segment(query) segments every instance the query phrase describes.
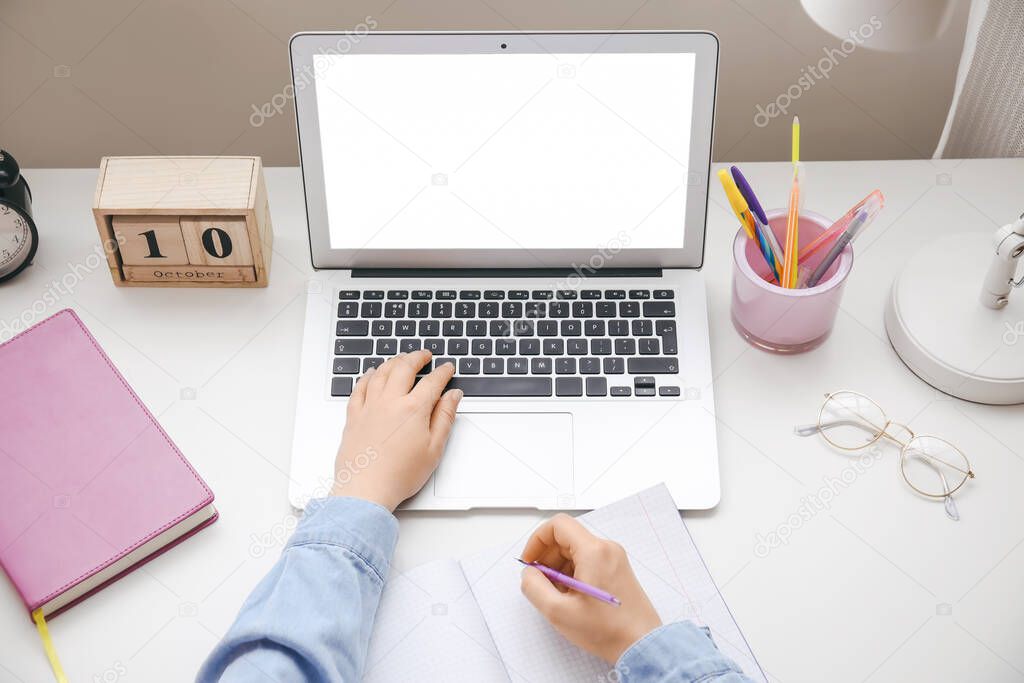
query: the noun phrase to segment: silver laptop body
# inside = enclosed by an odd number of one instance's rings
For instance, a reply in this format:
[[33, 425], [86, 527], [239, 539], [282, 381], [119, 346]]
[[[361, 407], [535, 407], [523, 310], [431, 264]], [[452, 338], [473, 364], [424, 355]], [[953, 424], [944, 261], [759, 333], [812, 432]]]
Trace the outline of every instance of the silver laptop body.
[[[296, 508], [330, 491], [348, 394], [363, 371], [402, 351], [429, 347], [436, 361], [456, 363], [455, 385], [466, 391], [442, 464], [421, 492], [402, 506], [409, 509], [523, 508], [588, 510], [664, 481], [681, 509], [706, 509], [718, 504], [720, 489], [705, 290], [702, 273], [718, 50], [715, 36], [704, 32], [533, 33], [356, 33], [298, 33], [291, 41], [291, 64], [314, 277], [309, 280], [290, 475], [290, 501]], [[339, 476], [355, 476], [367, 463], [351, 462]]]

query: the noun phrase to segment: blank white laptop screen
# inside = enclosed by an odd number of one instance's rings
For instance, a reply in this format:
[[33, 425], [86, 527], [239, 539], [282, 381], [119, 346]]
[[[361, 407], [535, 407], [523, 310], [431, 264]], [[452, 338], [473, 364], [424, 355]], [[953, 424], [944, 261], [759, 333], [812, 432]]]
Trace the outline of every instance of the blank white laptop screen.
[[314, 55], [316, 94], [331, 248], [338, 249], [560, 249], [601, 248], [617, 240], [630, 248], [682, 248], [696, 57], [691, 53], [550, 54], [544, 53]]

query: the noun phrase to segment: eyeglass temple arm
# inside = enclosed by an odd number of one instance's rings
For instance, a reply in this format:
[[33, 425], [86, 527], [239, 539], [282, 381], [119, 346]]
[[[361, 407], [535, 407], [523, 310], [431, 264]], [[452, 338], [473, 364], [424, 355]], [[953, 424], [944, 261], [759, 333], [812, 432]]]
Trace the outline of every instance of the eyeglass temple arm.
[[946, 478], [939, 468], [935, 466], [935, 469], [941, 479], [945, 496], [944, 497], [944, 508], [946, 513], [949, 518], [955, 521], [959, 521], [960, 517], [959, 512], [950, 489]]
[[867, 430], [861, 423], [856, 420], [835, 420], [833, 421], [823, 422], [816, 424], [797, 425], [794, 429], [794, 434], [801, 436], [810, 436], [826, 429], [842, 426], [854, 426]]
[[805, 437], [814, 435], [820, 431], [818, 424], [806, 424], [804, 425], [798, 425], [794, 427], [794, 433], [798, 436]]
[[873, 433], [880, 431], [884, 435], [889, 436], [884, 430], [877, 430], [867, 427], [863, 422], [852, 419], [846, 419], [844, 420], [835, 420], [823, 422], [816, 424], [797, 425], [794, 429], [795, 434], [802, 437], [810, 436], [824, 430], [842, 426], [851, 426], [860, 428], [866, 432]]
[[944, 508], [946, 513], [949, 518], [955, 521], [960, 521], [960, 515], [949, 486], [946, 477], [939, 467], [932, 462], [930, 458], [921, 458], [922, 462], [933, 469], [939, 477], [941, 481], [944, 494]]

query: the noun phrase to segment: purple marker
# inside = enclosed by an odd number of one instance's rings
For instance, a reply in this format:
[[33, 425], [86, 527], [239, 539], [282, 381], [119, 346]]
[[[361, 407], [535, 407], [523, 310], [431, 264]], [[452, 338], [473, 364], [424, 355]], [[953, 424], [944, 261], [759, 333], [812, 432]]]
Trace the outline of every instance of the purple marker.
[[518, 562], [524, 565], [536, 568], [550, 580], [555, 583], [559, 584], [612, 605], [617, 606], [621, 606], [621, 601], [613, 595], [551, 568], [536, 562], [527, 563], [519, 558], [516, 558]]

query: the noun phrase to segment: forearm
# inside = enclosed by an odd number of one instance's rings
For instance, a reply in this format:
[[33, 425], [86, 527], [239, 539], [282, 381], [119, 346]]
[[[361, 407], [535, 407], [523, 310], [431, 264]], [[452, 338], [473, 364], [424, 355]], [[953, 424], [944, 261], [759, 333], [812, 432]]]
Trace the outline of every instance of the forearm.
[[616, 668], [623, 683], [677, 683], [681, 682], [720, 683], [750, 683], [749, 679], [735, 663], [718, 649], [708, 632], [691, 622], [683, 621], [662, 626], [649, 634], [630, 647], [618, 660]]
[[292, 680], [353, 681], [360, 679], [375, 614], [397, 537], [397, 522], [387, 509], [355, 498], [329, 498], [311, 501], [304, 516], [274, 567], [247, 598], [229, 631], [204, 664], [196, 680], [205, 683], [211, 681]]

